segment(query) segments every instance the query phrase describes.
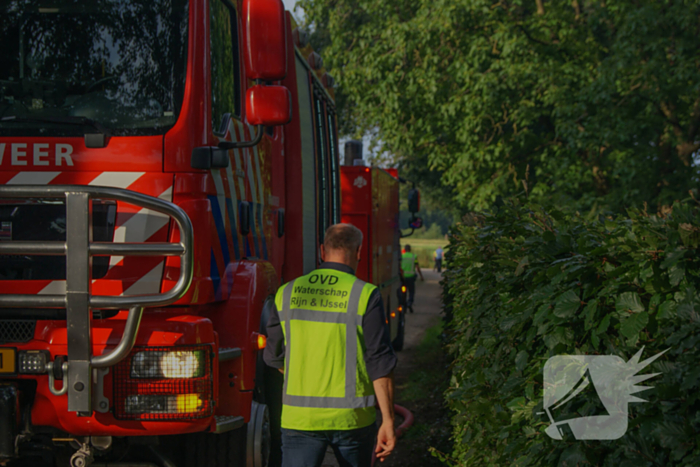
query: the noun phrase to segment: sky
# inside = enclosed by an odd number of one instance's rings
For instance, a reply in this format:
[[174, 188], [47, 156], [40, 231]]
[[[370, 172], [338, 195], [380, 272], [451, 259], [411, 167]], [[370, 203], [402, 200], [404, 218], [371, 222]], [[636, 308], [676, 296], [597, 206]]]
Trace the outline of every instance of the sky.
[[301, 10], [294, 11], [294, 5], [296, 4], [296, 0], [283, 0], [284, 6], [285, 4], [285, 9], [290, 11], [297, 18], [301, 16]]

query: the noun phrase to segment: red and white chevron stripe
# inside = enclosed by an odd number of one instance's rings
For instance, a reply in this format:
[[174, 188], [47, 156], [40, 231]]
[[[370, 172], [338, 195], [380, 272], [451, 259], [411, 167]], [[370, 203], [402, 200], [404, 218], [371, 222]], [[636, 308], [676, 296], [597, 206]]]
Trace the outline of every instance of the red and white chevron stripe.
[[[127, 189], [163, 199], [172, 202], [173, 175], [160, 173], [129, 172], [4, 172], [0, 176], [0, 183], [10, 184], [53, 185], [69, 184], [113, 187]], [[162, 257], [110, 257], [110, 270], [104, 278], [93, 281], [93, 294], [106, 295], [131, 295], [159, 293], [162, 279], [164, 262]], [[120, 202], [118, 206], [114, 237], [114, 242], [162, 242], [167, 241], [169, 217], [156, 212]], [[31, 288], [41, 287], [33, 293], [47, 294], [65, 294], [65, 281], [33, 281]], [[21, 293], [32, 293], [24, 290]]]

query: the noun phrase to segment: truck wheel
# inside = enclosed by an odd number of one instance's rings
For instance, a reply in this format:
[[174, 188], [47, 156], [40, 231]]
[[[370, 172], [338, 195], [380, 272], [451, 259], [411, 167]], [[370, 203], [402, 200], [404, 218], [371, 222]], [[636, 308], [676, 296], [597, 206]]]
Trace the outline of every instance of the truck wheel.
[[[276, 369], [265, 364], [262, 353], [263, 352], [259, 352], [256, 371], [254, 401], [263, 404], [267, 407], [267, 411], [269, 419], [270, 435], [270, 445], [267, 467], [281, 467], [281, 424], [282, 396], [284, 381], [283, 375]], [[261, 319], [260, 333], [267, 336], [266, 324], [274, 306], [274, 295], [270, 295], [264, 304]]]
[[276, 369], [268, 366], [263, 363], [262, 371], [264, 384], [261, 388], [261, 393], [264, 397], [264, 401], [269, 413], [271, 439], [270, 440], [271, 446], [268, 467], [281, 467], [281, 425], [282, 397], [284, 378], [282, 374]]
[[259, 404], [253, 400], [251, 411], [251, 417], [247, 427], [247, 430], [246, 467], [267, 467], [269, 462], [271, 447], [271, 427], [268, 407], [264, 404]]
[[400, 314], [399, 327], [396, 337], [392, 343], [392, 346], [395, 351], [399, 351], [403, 350], [404, 343], [405, 327], [405, 315], [403, 312]]

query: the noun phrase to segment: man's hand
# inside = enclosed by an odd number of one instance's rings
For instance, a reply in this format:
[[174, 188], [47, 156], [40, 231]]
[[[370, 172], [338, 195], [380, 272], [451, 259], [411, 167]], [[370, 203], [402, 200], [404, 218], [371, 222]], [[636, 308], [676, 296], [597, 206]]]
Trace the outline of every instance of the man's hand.
[[396, 438], [394, 428], [393, 381], [393, 373], [389, 375], [373, 381], [373, 384], [378, 403], [382, 416], [382, 424], [379, 429], [377, 436], [376, 457], [382, 462], [393, 450], [396, 443]]
[[377, 438], [377, 445], [375, 450], [377, 459], [382, 463], [388, 455], [389, 456], [395, 447], [396, 442], [395, 429], [394, 431], [393, 421], [389, 422], [383, 422], [378, 431]]

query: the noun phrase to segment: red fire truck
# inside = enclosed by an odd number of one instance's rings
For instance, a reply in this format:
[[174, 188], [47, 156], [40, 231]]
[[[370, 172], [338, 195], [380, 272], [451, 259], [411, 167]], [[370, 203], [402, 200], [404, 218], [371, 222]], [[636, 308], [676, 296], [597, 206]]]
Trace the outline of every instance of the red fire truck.
[[377, 285], [382, 295], [388, 321], [392, 332], [394, 350], [401, 350], [403, 346], [405, 318], [403, 314], [403, 304], [399, 302], [400, 281], [399, 272], [400, 261], [399, 198], [399, 183], [396, 169], [384, 170], [376, 167], [354, 166], [346, 165], [341, 167], [342, 205], [342, 222], [353, 224], [361, 230], [364, 238], [360, 259], [356, 273], [358, 278]]
[[375, 285], [379, 288], [386, 310], [386, 318], [391, 330], [392, 345], [397, 352], [403, 349], [405, 324], [406, 287], [401, 284], [400, 267], [401, 253], [400, 238], [411, 235], [415, 229], [422, 225], [422, 220], [414, 216], [419, 210], [419, 192], [414, 187], [408, 191], [408, 210], [412, 215], [409, 227], [411, 231], [404, 234], [399, 224], [400, 198], [400, 182], [407, 182], [400, 178], [396, 168], [385, 169], [365, 166], [362, 156], [362, 141], [351, 140], [345, 143], [345, 160], [341, 170], [342, 204], [342, 222], [353, 224], [363, 232], [364, 241], [362, 247], [361, 256], [356, 273], [359, 278]]
[[1, 0], [0, 9], [0, 256], [0, 463], [9, 465], [54, 464], [78, 467], [123, 462], [165, 466], [266, 466], [271, 444], [269, 399], [279, 374], [267, 372], [261, 360], [268, 311], [279, 284], [313, 270], [319, 263], [318, 247], [327, 226], [340, 221], [340, 181], [336, 121], [330, 77], [321, 73], [319, 57], [308, 49], [279, 0]]

